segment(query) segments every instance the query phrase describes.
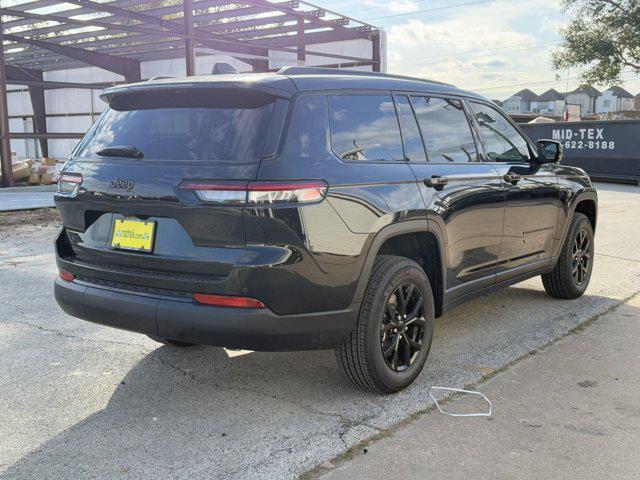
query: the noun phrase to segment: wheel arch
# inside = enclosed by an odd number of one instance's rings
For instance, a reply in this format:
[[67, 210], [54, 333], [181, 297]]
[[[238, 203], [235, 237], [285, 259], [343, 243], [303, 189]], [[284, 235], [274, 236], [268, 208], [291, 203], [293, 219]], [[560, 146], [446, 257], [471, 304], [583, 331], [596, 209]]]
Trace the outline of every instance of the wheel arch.
[[438, 232], [428, 228], [427, 220], [417, 220], [415, 221], [407, 221], [385, 227], [376, 234], [369, 247], [368, 251], [355, 292], [353, 303], [361, 303], [366, 288], [368, 283], [375, 260], [378, 255], [395, 255], [410, 258], [420, 265], [425, 272], [430, 282], [434, 299], [435, 317], [441, 316], [443, 307], [445, 277], [443, 249], [443, 241]]
[[593, 229], [595, 233], [597, 218], [598, 202], [596, 190], [594, 189], [579, 191], [572, 199], [568, 206], [566, 220], [562, 230], [561, 240], [556, 246], [553, 257], [555, 260], [559, 256], [560, 250], [566, 239], [573, 216], [576, 212], [585, 214], [590, 221]]
[[597, 203], [595, 199], [586, 197], [577, 201], [573, 213], [581, 213], [585, 215], [589, 220], [591, 224], [594, 233], [596, 229], [597, 215]]

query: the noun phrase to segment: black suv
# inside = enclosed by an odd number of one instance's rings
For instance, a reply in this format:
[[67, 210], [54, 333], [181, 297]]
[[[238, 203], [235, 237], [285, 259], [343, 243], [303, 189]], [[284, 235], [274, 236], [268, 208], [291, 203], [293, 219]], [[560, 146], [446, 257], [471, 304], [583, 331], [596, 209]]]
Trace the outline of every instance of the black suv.
[[55, 297], [64, 311], [79, 318], [146, 334], [159, 341], [181, 346], [200, 344], [268, 351], [336, 348], [337, 358], [350, 380], [359, 386], [386, 394], [409, 386], [422, 369], [431, 346], [435, 319], [455, 304], [540, 274], [545, 288], [553, 297], [573, 299], [585, 292], [592, 271], [597, 207], [596, 191], [581, 169], [560, 165], [560, 144], [543, 140], [534, 145], [492, 101], [449, 85], [398, 76], [292, 66], [271, 74], [235, 74], [159, 79], [107, 89], [102, 96], [110, 105], [75, 149], [60, 176], [56, 203], [65, 224], [55, 242], [60, 277], [55, 280]]

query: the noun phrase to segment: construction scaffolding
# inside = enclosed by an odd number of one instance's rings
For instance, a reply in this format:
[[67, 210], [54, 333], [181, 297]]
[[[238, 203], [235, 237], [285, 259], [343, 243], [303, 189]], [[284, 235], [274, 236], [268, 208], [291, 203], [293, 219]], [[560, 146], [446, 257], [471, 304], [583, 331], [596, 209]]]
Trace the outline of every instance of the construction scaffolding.
[[[0, 145], [2, 186], [13, 186], [10, 139], [38, 139], [43, 158], [48, 156], [48, 139], [81, 139], [82, 133], [48, 132], [45, 91], [51, 89], [98, 89], [118, 83], [142, 81], [141, 62], [184, 57], [186, 75], [195, 75], [196, 55], [225, 53], [249, 65], [254, 72], [276, 71], [287, 58], [291, 64], [304, 64], [308, 57], [323, 58], [322, 65], [342, 68], [366, 66], [375, 71], [381, 71], [381, 32], [374, 26], [302, 1], [273, 2], [265, 0], [245, 0], [233, 2], [226, 0], [111, 0], [104, 2], [92, 0], [12, 0], [9, 8], [0, 8], [0, 35], [3, 47], [0, 51]], [[6, 85], [22, 85], [27, 87], [33, 114], [33, 133], [10, 133]], [[93, 66], [121, 76], [121, 81], [102, 83], [89, 83], [45, 80], [45, 72], [83, 67]], [[364, 56], [345, 55], [322, 45], [363, 38], [371, 43], [369, 54]], [[273, 67], [276, 52], [280, 65]]]

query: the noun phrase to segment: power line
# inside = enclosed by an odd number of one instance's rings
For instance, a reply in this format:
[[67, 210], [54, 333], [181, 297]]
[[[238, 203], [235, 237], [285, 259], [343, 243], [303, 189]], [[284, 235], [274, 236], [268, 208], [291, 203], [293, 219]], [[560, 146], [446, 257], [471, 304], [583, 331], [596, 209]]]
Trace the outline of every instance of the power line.
[[440, 7], [437, 7], [409, 12], [394, 14], [363, 19], [365, 21], [378, 20], [417, 14], [446, 10], [461, 7], [478, 4], [482, 4], [490, 2], [494, 0], [477, 0], [475, 1]]
[[[344, 11], [344, 13], [350, 15], [354, 13], [365, 11], [369, 11], [371, 10], [387, 8], [388, 5], [384, 4], [378, 4], [378, 5], [362, 8], [352, 10], [348, 10]], [[404, 4], [414, 4], [421, 3], [428, 0], [405, 0], [400, 3]]]
[[[428, 57], [418, 57], [418, 59], [423, 60], [446, 57], [447, 58], [464, 56], [468, 55], [472, 55], [476, 58], [480, 58], [492, 55], [496, 53], [511, 53], [529, 50], [552, 45], [558, 45], [562, 42], [556, 41], [551, 42], [543, 42], [536, 44], [530, 44], [526, 47], [522, 44], [515, 45], [511, 47], [505, 47], [483, 50], [472, 50], [427, 56]], [[399, 62], [402, 67], [415, 66], [425, 66], [436, 65], [444, 61], [423, 64], [422, 61], [415, 63], [404, 63], [403, 60], [390, 60], [389, 63]]]
[[[579, 80], [583, 77], [579, 76], [575, 76], [567, 79], [562, 79], [547, 81], [531, 82], [514, 84], [497, 86], [493, 87], [476, 88], [468, 89], [475, 92], [491, 91], [517, 87], [530, 86], [548, 84], [552, 84], [564, 82], [567, 80]], [[626, 78], [626, 74], [632, 74], [637, 75], [637, 72], [633, 70], [624, 70], [621, 72], [621, 76]]]

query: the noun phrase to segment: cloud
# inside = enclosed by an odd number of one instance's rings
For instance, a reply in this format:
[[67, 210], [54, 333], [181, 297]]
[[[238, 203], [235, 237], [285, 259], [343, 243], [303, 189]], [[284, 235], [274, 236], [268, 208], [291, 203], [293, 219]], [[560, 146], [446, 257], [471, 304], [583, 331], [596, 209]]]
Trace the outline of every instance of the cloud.
[[420, 10], [421, 6], [419, 3], [414, 0], [393, 0], [389, 1], [367, 0], [362, 3], [378, 10], [385, 11], [394, 14], [400, 14], [411, 13]]
[[409, 13], [414, 12], [420, 9], [420, 5], [416, 2], [413, 2], [405, 0], [395, 0], [387, 3], [387, 8], [390, 12], [395, 13]]
[[469, 64], [475, 68], [482, 69], [503, 69], [508, 68], [512, 66], [512, 62], [510, 59], [503, 57], [497, 57], [493, 58], [487, 57], [475, 59], [470, 61]]
[[[389, 72], [428, 77], [453, 83], [465, 88], [474, 89], [504, 84], [553, 79], [547, 49], [543, 44], [558, 39], [557, 33], [552, 37], [551, 27], [562, 20], [562, 13], [557, 5], [546, 0], [523, 0], [516, 2], [504, 0], [496, 0], [489, 3], [448, 10], [446, 14], [432, 17], [411, 18], [402, 23], [387, 27]], [[544, 19], [543, 26], [534, 18]]]

